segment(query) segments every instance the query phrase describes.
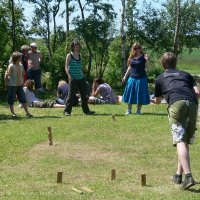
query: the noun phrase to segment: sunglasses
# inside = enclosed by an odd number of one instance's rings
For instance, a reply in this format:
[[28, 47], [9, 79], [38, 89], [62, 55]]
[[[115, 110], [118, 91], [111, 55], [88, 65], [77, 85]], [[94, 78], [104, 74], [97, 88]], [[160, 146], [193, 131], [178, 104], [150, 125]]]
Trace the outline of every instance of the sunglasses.
[[136, 50], [141, 48], [140, 47], [135, 47], [132, 49]]

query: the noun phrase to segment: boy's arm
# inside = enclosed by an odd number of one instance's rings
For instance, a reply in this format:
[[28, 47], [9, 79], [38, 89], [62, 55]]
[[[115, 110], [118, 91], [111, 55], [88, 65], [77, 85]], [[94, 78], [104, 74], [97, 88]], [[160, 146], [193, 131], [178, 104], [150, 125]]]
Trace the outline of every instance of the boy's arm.
[[6, 83], [8, 83], [9, 79], [9, 77], [12, 73], [12, 69], [10, 64], [6, 70], [4, 78]]
[[194, 86], [193, 89], [197, 97], [198, 100], [200, 97], [200, 91], [198, 87], [199, 86]]
[[162, 99], [162, 97], [156, 97], [150, 101], [155, 104], [160, 104]]

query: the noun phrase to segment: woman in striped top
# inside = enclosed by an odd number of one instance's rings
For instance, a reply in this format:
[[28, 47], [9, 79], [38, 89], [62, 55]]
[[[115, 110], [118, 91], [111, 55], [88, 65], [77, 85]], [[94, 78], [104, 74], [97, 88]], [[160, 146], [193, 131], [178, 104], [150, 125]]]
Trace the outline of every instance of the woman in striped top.
[[68, 76], [69, 83], [70, 87], [70, 91], [67, 98], [66, 103], [66, 107], [64, 111], [64, 115], [66, 116], [70, 116], [71, 114], [73, 103], [74, 98], [73, 98], [77, 91], [78, 90], [79, 90], [81, 97], [82, 104], [82, 109], [85, 114], [90, 115], [96, 113], [94, 112], [89, 110], [88, 104], [87, 101], [88, 101], [87, 96], [87, 83], [83, 73], [82, 66], [81, 57], [79, 51], [80, 53], [80, 43], [77, 41], [73, 41], [71, 44], [71, 53], [68, 54], [66, 58], [66, 61], [65, 70]]

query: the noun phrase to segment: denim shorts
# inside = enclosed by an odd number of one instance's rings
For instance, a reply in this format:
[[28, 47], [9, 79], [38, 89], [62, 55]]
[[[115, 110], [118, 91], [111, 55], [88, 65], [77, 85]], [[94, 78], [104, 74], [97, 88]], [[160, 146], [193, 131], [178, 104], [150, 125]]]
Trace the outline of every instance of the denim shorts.
[[26, 103], [26, 99], [25, 94], [23, 88], [23, 86], [8, 86], [8, 103], [9, 105], [13, 105], [16, 98], [16, 94], [17, 95], [18, 101], [23, 104], [24, 103]]
[[186, 100], [180, 100], [170, 105], [170, 106], [168, 110], [169, 116], [169, 120], [170, 122], [173, 139], [173, 145], [176, 146], [176, 144], [180, 142], [184, 142], [188, 144], [193, 144], [195, 136], [196, 125], [198, 109], [198, 105], [194, 102], [193, 102]]

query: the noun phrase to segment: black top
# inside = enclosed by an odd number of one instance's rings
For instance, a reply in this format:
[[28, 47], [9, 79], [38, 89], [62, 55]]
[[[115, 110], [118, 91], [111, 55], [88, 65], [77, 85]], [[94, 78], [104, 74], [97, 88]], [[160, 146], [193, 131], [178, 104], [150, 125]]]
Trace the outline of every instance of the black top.
[[146, 72], [145, 67], [146, 59], [144, 58], [144, 54], [142, 54], [139, 58], [135, 59], [136, 58], [132, 58], [130, 62], [131, 70], [130, 77], [146, 77]]
[[175, 102], [179, 100], [188, 100], [198, 103], [196, 95], [193, 89], [194, 86], [196, 86], [196, 83], [192, 76], [188, 73], [175, 69], [169, 69], [157, 77], [155, 84], [155, 97], [160, 97], [164, 95], [165, 98], [168, 104], [170, 105]]

